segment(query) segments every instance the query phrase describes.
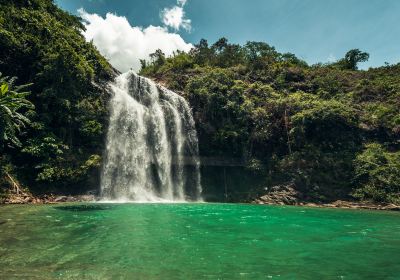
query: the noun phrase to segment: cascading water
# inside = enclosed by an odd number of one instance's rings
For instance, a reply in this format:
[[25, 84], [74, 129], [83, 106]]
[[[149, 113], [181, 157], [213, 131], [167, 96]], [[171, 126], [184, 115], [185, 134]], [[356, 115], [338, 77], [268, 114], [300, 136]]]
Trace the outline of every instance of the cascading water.
[[112, 85], [113, 97], [111, 101], [111, 112], [101, 184], [102, 197], [106, 200], [153, 201], [197, 201], [201, 199], [200, 167], [198, 155], [198, 140], [191, 111], [185, 99], [173, 92], [156, 84], [147, 78], [141, 77], [131, 71], [119, 76]]

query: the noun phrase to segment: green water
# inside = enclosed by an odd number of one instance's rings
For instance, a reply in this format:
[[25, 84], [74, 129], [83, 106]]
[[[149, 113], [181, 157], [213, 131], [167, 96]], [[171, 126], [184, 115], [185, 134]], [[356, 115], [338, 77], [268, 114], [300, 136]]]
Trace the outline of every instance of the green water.
[[0, 206], [0, 279], [271, 279], [400, 279], [400, 213], [389, 212], [325, 209], [229, 204], [83, 204], [50, 206]]

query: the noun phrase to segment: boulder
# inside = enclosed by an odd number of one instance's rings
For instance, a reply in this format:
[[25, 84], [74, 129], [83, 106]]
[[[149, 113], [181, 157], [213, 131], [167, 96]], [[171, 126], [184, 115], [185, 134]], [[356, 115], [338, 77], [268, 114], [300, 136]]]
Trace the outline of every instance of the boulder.
[[290, 184], [275, 186], [270, 189], [267, 194], [266, 194], [255, 200], [255, 203], [262, 204], [269, 204], [290, 205], [298, 205], [300, 202], [303, 196], [298, 190], [296, 190], [295, 186], [292, 182]]

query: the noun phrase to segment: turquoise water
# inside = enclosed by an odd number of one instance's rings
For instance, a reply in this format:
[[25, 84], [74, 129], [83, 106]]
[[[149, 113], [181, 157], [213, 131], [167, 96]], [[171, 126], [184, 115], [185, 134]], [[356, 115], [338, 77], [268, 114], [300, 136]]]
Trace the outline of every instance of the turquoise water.
[[374, 211], [327, 209], [231, 204], [90, 204], [83, 205], [74, 204], [70, 205], [22, 206], [0, 206], [0, 279], [7, 279], [300, 279], [400, 279], [400, 213]]

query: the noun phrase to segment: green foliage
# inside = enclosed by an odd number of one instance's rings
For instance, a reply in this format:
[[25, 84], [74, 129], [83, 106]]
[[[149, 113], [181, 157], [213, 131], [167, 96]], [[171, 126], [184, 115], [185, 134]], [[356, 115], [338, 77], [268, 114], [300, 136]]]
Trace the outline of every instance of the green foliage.
[[203, 74], [190, 80], [185, 91], [188, 95], [189, 100], [193, 107], [193, 113], [198, 118], [199, 134], [200, 139], [213, 139], [209, 144], [199, 146], [204, 152], [208, 151], [222, 155], [229, 155], [240, 156], [246, 135], [246, 126], [247, 118], [246, 113], [241, 106], [244, 101], [243, 93], [247, 86], [240, 81], [234, 81], [234, 72], [217, 68], [215, 69], [206, 70]]
[[357, 183], [358, 188], [353, 192], [355, 197], [365, 200], [372, 200], [382, 202], [400, 203], [400, 151], [392, 152], [387, 151], [381, 144], [376, 143], [366, 144], [364, 151], [358, 155], [355, 161], [355, 180]]
[[56, 140], [54, 136], [48, 136], [41, 138], [37, 138], [31, 139], [27, 141], [25, 146], [22, 150], [23, 153], [27, 153], [33, 157], [38, 158], [45, 160], [62, 156], [68, 148], [68, 146]]
[[369, 54], [365, 52], [363, 52], [358, 49], [352, 49], [346, 53], [345, 58], [339, 62], [344, 68], [344, 69], [357, 70], [357, 65], [358, 63], [368, 61], [369, 57]]
[[293, 144], [302, 145], [313, 143], [327, 150], [349, 148], [349, 145], [354, 146], [358, 134], [357, 131], [358, 122], [356, 113], [350, 104], [346, 104], [345, 102], [332, 99], [330, 100], [320, 100], [317, 96], [303, 93], [299, 94], [290, 95], [288, 107], [294, 107], [295, 112], [291, 117], [291, 135], [295, 140]]
[[77, 184], [88, 175], [88, 171], [94, 168], [99, 168], [101, 163], [101, 157], [98, 155], [90, 155], [88, 159], [77, 168], [73, 168], [69, 167], [67, 163], [61, 159], [57, 161], [52, 161], [41, 166], [36, 180], [47, 184], [55, 182], [62, 180], [67, 180], [73, 182]]
[[16, 146], [21, 146], [18, 135], [26, 125], [30, 123], [29, 119], [26, 115], [26, 110], [34, 109], [34, 105], [26, 99], [29, 92], [22, 92], [23, 89], [30, 85], [17, 86], [13, 85], [16, 79], [14, 78], [3, 77], [0, 72], [0, 152], [4, 144], [10, 144]]
[[[279, 53], [274, 47], [262, 42], [249, 42], [242, 46], [230, 43], [225, 37], [212, 44], [203, 39], [188, 53], [178, 51], [168, 58], [159, 50], [152, 54], [149, 61], [141, 60], [141, 74], [152, 78], [187, 97], [192, 108], [199, 136], [201, 156], [233, 158], [255, 174], [265, 176], [265, 186], [249, 186], [248, 193], [256, 193], [266, 187], [293, 181], [309, 199], [324, 200], [347, 198], [353, 193], [357, 198], [396, 203], [399, 197], [400, 81], [400, 64], [359, 71], [357, 65], [368, 59], [370, 55], [357, 49], [351, 50], [337, 63], [309, 65], [291, 53]], [[61, 10], [50, 0], [0, 0], [0, 72], [18, 77], [22, 84], [32, 84], [29, 96], [22, 91], [23, 87], [15, 87], [13, 79], [0, 79], [0, 115], [0, 141], [3, 146], [0, 155], [0, 171], [9, 166], [21, 182], [35, 190], [56, 190], [81, 191], [89, 187], [99, 169], [108, 116], [107, 105], [108, 100], [107, 83], [116, 73], [91, 43], [86, 42], [81, 33], [84, 27], [78, 18]]]
[[16, 112], [21, 112], [30, 119], [20, 140], [23, 148], [4, 150], [9, 156], [20, 180], [33, 189], [44, 190], [49, 187], [48, 181], [57, 189], [69, 188], [72, 190], [92, 187], [85, 181], [88, 177], [90, 168], [82, 168], [92, 156], [100, 154], [103, 149], [103, 142], [108, 116], [107, 104], [109, 97], [106, 84], [114, 76], [114, 71], [105, 58], [101, 56], [92, 43], [86, 42], [81, 32], [84, 27], [79, 18], [62, 11], [50, 0], [22, 0], [10, 1], [0, 0], [0, 71], [8, 75], [17, 76], [22, 83], [32, 83], [30, 95], [25, 97], [36, 106], [36, 113], [30, 112], [30, 108], [19, 108]]
[[[280, 54], [274, 47], [262, 42], [249, 42], [243, 46], [230, 44], [224, 37], [210, 46], [203, 38], [188, 54], [180, 53], [164, 59], [165, 63], [159, 67], [151, 61], [142, 64], [142, 74], [153, 78], [182, 93], [189, 101], [193, 110], [200, 141], [200, 153], [204, 156], [220, 156], [243, 160], [247, 168], [259, 174], [265, 174], [266, 186], [293, 181], [309, 199], [321, 200], [348, 199], [361, 182], [354, 180], [357, 158], [365, 143], [375, 141], [391, 146], [395, 151], [399, 149], [400, 125], [399, 107], [400, 103], [400, 64], [361, 71], [356, 70], [358, 63], [366, 61], [370, 55], [357, 49], [350, 50], [344, 58], [333, 64], [319, 64], [310, 66], [292, 54]], [[249, 193], [253, 192], [257, 186], [249, 187]]]
[[90, 136], [97, 137], [101, 136], [102, 132], [102, 124], [101, 124], [95, 120], [89, 120], [83, 124], [81, 128], [81, 132], [86, 136]]

